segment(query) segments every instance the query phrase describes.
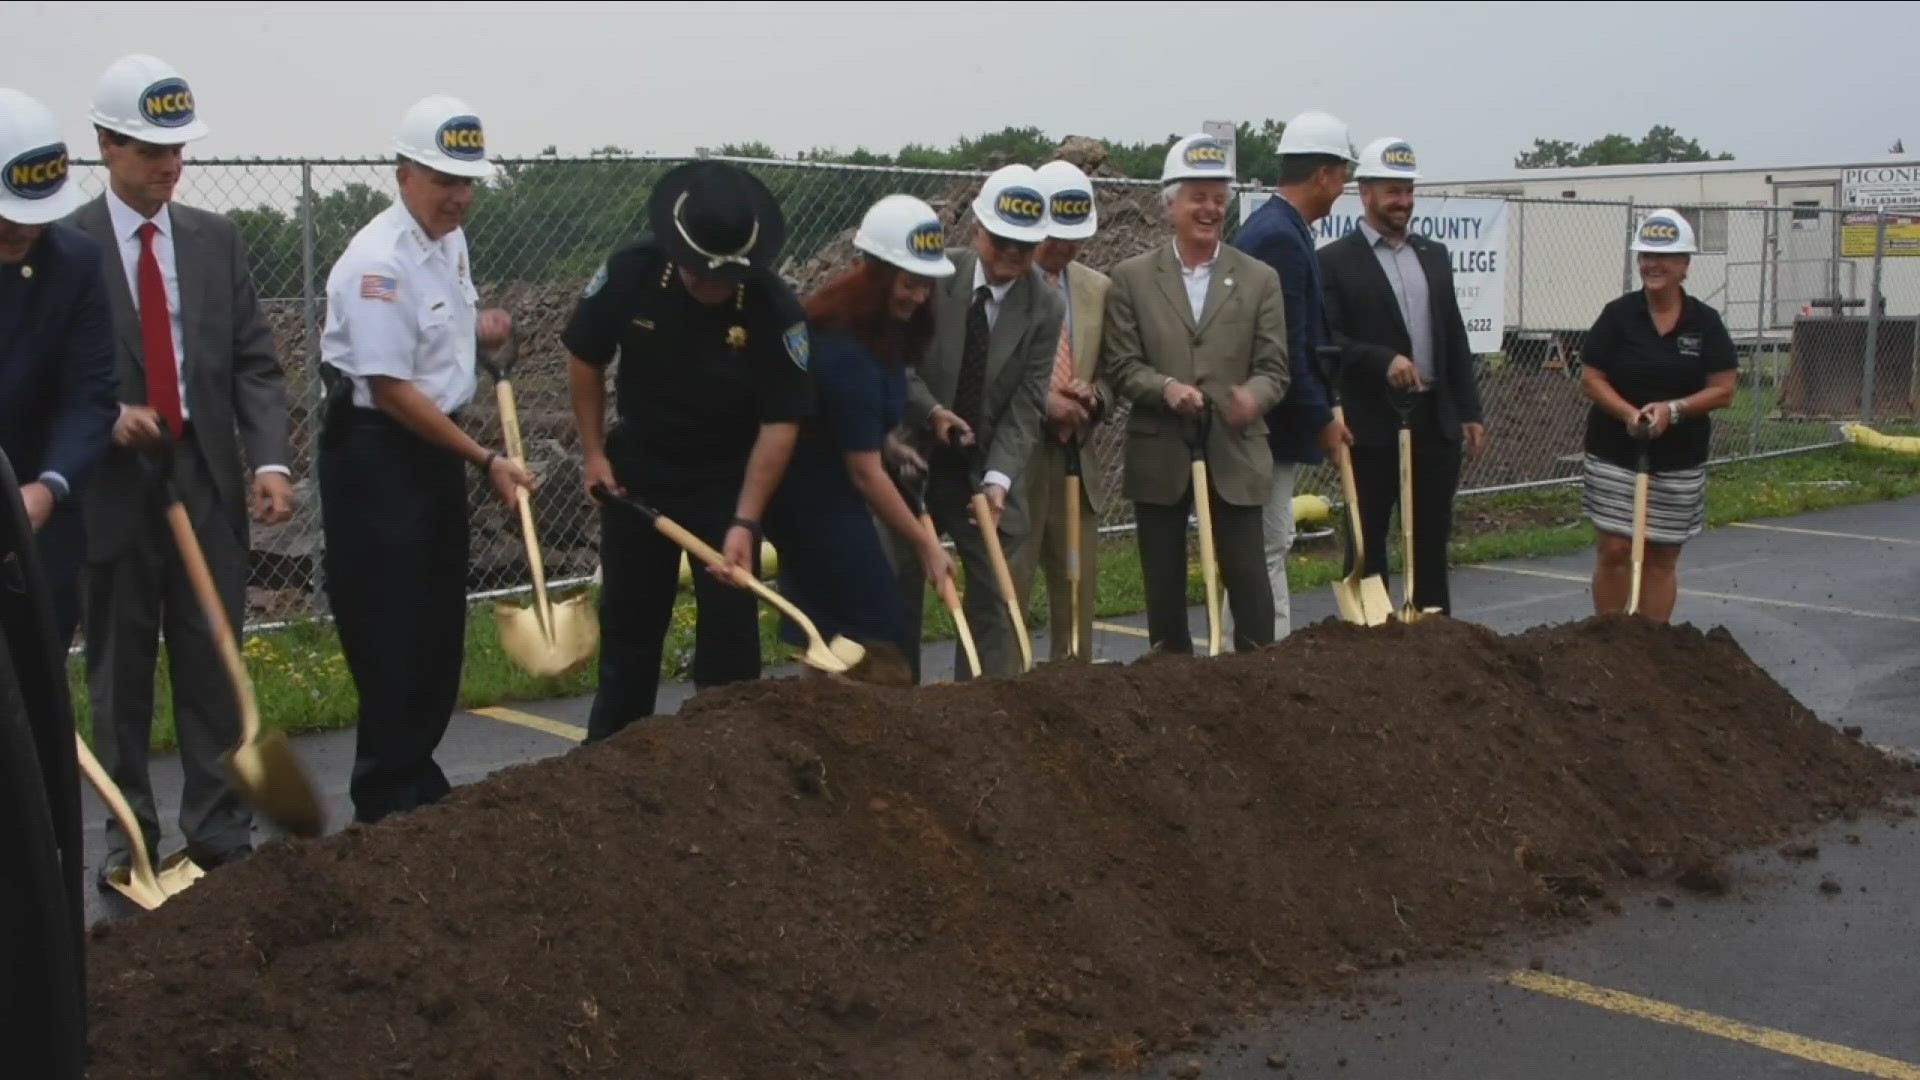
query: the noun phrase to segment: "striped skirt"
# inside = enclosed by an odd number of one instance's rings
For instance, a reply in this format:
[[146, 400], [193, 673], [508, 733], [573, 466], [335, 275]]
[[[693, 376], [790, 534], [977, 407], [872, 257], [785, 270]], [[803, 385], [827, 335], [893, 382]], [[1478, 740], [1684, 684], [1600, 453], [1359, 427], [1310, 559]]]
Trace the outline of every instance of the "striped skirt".
[[[1704, 528], [1706, 503], [1706, 471], [1703, 466], [1689, 469], [1652, 472], [1649, 477], [1646, 534], [1648, 543], [1678, 546], [1695, 536]], [[1636, 472], [1587, 454], [1584, 467], [1583, 510], [1598, 531], [1631, 538], [1633, 533]]]

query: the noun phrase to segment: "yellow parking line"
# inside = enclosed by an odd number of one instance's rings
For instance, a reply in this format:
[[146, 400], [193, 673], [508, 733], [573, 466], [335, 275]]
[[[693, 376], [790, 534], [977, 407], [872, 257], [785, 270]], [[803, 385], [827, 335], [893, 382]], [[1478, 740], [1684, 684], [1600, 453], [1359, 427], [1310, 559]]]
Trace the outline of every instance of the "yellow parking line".
[[580, 742], [584, 737], [585, 732], [582, 728], [518, 710], [496, 706], [469, 710], [476, 715], [542, 732], [575, 742]]
[[1735, 527], [1758, 530], [1810, 536], [1844, 539], [1893, 544], [1920, 545], [1920, 540], [1909, 538], [1899, 538], [1771, 525], [1743, 522], [1730, 523]]
[[[1841, 607], [1700, 590], [1679, 589], [1680, 595], [1856, 617], [1920, 625], [1920, 616], [1911, 616]], [[1481, 570], [1570, 582], [1590, 582], [1589, 576], [1482, 564], [1470, 568]]]
[[1516, 971], [1505, 977], [1511, 985], [1641, 1019], [1682, 1027], [1720, 1038], [1745, 1043], [1804, 1060], [1884, 1080], [1920, 1080], [1920, 1067], [1874, 1054], [1773, 1029], [1757, 1027], [1712, 1014], [1540, 972]]
[[1094, 629], [1139, 638], [1148, 638], [1149, 634], [1146, 630], [1120, 624], [1101, 622], [1095, 621], [1093, 625]]

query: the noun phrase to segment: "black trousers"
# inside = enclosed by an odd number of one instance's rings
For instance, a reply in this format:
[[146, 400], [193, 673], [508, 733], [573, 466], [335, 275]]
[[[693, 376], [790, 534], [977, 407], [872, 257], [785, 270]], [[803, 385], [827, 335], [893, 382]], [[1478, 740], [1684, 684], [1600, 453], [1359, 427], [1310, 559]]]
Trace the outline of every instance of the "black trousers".
[[[1452, 528], [1452, 509], [1462, 464], [1462, 443], [1445, 439], [1438, 426], [1434, 402], [1429, 395], [1421, 395], [1408, 420], [1412, 436], [1415, 606], [1451, 613], [1447, 550]], [[1400, 458], [1398, 442], [1384, 446], [1353, 446], [1352, 457], [1362, 520], [1365, 555], [1364, 574], [1386, 576], [1389, 540], [1396, 551], [1403, 545], [1403, 527], [1391, 520], [1400, 498]], [[1351, 572], [1353, 555], [1350, 539], [1345, 542], [1344, 569]]]
[[425, 442], [381, 413], [352, 408], [331, 422], [317, 459], [326, 547], [323, 565], [327, 592], [347, 664], [359, 695], [359, 720], [350, 789], [357, 822], [370, 822], [440, 800], [451, 788], [434, 755], [458, 702], [464, 651], [469, 537], [466, 464], [454, 454]]
[[[1188, 526], [1193, 497], [1190, 484], [1188, 496], [1177, 506], [1136, 503], [1136, 525], [1147, 606], [1150, 647], [1158, 651], [1188, 654], [1194, 652], [1187, 616]], [[1216, 556], [1222, 585], [1234, 620], [1234, 651], [1250, 651], [1273, 642], [1274, 615], [1271, 585], [1266, 572], [1262, 506], [1232, 506], [1211, 491], [1210, 504]]]
[[[587, 744], [608, 738], [634, 721], [654, 714], [667, 632], [678, 591], [681, 549], [634, 509], [614, 503], [601, 511], [601, 562], [599, 686], [588, 718]], [[758, 623], [760, 599], [751, 591], [720, 582], [699, 559], [689, 555], [696, 605], [695, 637], [692, 672], [695, 689], [757, 679], [761, 670]], [[697, 496], [657, 499], [636, 491], [634, 495], [718, 550], [732, 522], [736, 484]]]

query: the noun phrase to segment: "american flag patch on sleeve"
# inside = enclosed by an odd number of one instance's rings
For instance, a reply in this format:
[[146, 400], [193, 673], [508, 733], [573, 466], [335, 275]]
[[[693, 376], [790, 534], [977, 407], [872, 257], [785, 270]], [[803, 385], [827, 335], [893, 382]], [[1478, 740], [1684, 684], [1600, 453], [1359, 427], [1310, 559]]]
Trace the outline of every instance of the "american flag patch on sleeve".
[[397, 292], [397, 278], [376, 274], [364, 274], [360, 281], [360, 298], [393, 301]]

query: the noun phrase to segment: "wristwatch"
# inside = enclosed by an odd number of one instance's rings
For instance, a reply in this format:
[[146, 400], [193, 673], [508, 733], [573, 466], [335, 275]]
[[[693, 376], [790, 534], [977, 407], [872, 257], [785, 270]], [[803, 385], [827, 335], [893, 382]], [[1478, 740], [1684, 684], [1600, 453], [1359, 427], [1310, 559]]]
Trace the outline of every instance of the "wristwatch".
[[1666, 403], [1670, 411], [1669, 424], [1677, 424], [1681, 420], [1684, 414], [1683, 406], [1681, 400], [1675, 399]]

